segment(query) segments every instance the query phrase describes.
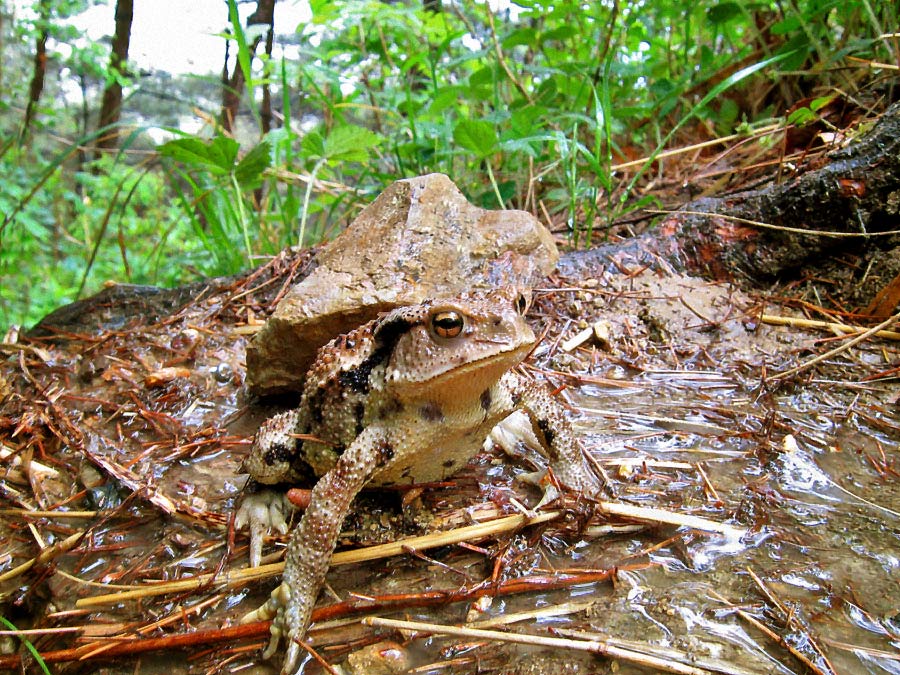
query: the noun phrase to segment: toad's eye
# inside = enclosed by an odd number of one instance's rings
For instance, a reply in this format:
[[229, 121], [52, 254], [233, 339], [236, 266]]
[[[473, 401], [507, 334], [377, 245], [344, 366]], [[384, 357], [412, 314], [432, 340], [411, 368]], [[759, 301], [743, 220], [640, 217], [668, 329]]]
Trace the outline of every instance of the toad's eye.
[[455, 338], [461, 334], [464, 326], [464, 321], [463, 317], [460, 313], [453, 311], [443, 311], [433, 314], [430, 320], [431, 328], [436, 336], [443, 338]]

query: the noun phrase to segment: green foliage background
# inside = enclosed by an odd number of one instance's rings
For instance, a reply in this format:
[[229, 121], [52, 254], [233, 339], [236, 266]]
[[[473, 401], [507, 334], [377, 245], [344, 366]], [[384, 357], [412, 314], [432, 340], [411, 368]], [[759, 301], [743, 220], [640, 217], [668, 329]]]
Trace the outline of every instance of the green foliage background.
[[[650, 202], [640, 191], [650, 165], [626, 175], [610, 171], [618, 159], [636, 153], [650, 157], [694, 127], [726, 135], [780, 118], [799, 100], [813, 120], [817, 101], [839, 92], [873, 102], [894, 96], [894, 70], [865, 70], [865, 80], [848, 67], [848, 57], [898, 64], [898, 17], [894, 0], [798, 0], [794, 3], [647, 0], [634, 2], [521, 0], [511, 8], [492, 13], [487, 3], [461, 2], [432, 11], [413, 1], [313, 0], [311, 21], [279, 39], [298, 50], [299, 57], [254, 58], [237, 132], [231, 138], [214, 123], [221, 94], [216, 77], [135, 76], [127, 83], [120, 153], [95, 160], [87, 150], [109, 55], [68, 26], [68, 17], [85, 9], [86, 2], [56, 3], [54, 13], [43, 20], [2, 8], [3, 71], [0, 75], [0, 213], [0, 326], [32, 323], [49, 310], [98, 289], [106, 281], [175, 285], [198, 277], [239, 272], [290, 245], [307, 245], [334, 233], [392, 180], [437, 171], [448, 173], [476, 204], [562, 214], [574, 245], [590, 244], [618, 217]], [[34, 129], [20, 134], [33, 40], [42, 26], [51, 28], [51, 72]], [[243, 27], [231, 0], [230, 50], [246, 65], [252, 30]], [[269, 85], [280, 125], [264, 135], [260, 130], [259, 101], [263, 84]], [[205, 128], [188, 134], [177, 125], [195, 107], [204, 110]], [[172, 138], [157, 148], [147, 129], [165, 126]]]

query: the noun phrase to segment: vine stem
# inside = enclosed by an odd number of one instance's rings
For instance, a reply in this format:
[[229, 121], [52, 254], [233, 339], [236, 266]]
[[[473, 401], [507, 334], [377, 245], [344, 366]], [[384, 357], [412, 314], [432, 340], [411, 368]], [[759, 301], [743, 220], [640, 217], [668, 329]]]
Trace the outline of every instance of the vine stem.
[[307, 182], [303, 203], [301, 218], [300, 229], [298, 240], [298, 246], [302, 248], [305, 235], [306, 224], [308, 219], [308, 211], [313, 185], [315, 182], [317, 174], [326, 160], [323, 156], [315, 165]]

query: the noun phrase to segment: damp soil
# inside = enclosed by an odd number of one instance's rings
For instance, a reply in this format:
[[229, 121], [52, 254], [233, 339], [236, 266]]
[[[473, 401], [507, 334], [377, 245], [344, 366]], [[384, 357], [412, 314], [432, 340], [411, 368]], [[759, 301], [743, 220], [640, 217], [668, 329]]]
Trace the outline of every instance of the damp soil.
[[[448, 624], [517, 618], [507, 629], [539, 635], [597, 640], [720, 673], [900, 673], [900, 497], [897, 452], [900, 428], [897, 343], [872, 338], [790, 379], [777, 375], [835, 346], [835, 335], [760, 323], [762, 312], [790, 314], [781, 290], [749, 292], [651, 267], [616, 270], [582, 260], [576, 274], [558, 275], [536, 291], [530, 319], [547, 334], [523, 370], [561, 392], [588, 450], [610, 477], [610, 501], [698, 516], [746, 530], [741, 538], [596, 514], [586, 523], [574, 517], [471, 543], [332, 568], [319, 605], [408, 593], [410, 602], [383, 616]], [[33, 634], [28, 638], [41, 653], [77, 648], [101, 651], [125, 639], [201, 634], [197, 643], [99, 661], [68, 660], [50, 666], [52, 672], [162, 673], [277, 672], [277, 664], [260, 660], [265, 631], [217, 642], [214, 637], [264, 601], [278, 578], [86, 605], [84, 599], [206, 573], [224, 574], [247, 566], [247, 537], [230, 531], [229, 521], [245, 480], [239, 469], [259, 421], [292, 401], [248, 401], [242, 385], [246, 342], [298, 261], [282, 257], [255, 275], [204, 289], [177, 305], [100, 330], [60, 332], [4, 348], [0, 384], [0, 509], [2, 615], [19, 628], [74, 628], [72, 632]], [[516, 461], [489, 447], [445, 485], [427, 487], [418, 495], [364, 494], [341, 542], [347, 549], [534, 507], [541, 494], [515, 477], [532, 469], [530, 454]], [[378, 640], [391, 640], [415, 673], [651, 673], [658, 669], [603, 656], [475, 639], [414, 635], [360, 625], [358, 614], [316, 626], [310, 637], [325, 660], [340, 664]], [[545, 579], [608, 569], [610, 579], [506, 595], [489, 600], [424, 605], [416, 596], [520, 579]], [[82, 532], [85, 538], [25, 570], [16, 570], [39, 552]], [[24, 653], [18, 637], [0, 637], [3, 654]], [[281, 539], [267, 543], [267, 553], [282, 550]], [[587, 329], [586, 339], [576, 346], [568, 341]], [[376, 672], [370, 661], [355, 672]], [[39, 672], [26, 656], [26, 672]]]

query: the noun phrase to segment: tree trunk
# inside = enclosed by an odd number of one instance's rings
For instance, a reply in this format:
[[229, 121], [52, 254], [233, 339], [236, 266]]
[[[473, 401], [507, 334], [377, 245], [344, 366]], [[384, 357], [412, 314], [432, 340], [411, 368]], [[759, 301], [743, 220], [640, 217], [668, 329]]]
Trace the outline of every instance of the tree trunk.
[[[262, 88], [262, 100], [260, 104], [260, 122], [262, 134], [265, 135], [271, 130], [273, 117], [271, 98], [271, 90], [269, 82], [269, 77], [267, 76], [264, 81]], [[273, 47], [274, 31], [274, 26], [271, 21], [266, 35], [265, 52], [268, 58], [267, 62], [271, 68], [273, 62], [271, 61]], [[257, 207], [262, 204], [265, 194], [264, 183], [254, 190], [254, 197]], [[273, 14], [270, 18], [274, 19]]]
[[[5, 34], [4, 30], [5, 28], [6, 8], [5, 3], [0, 6], [0, 53], [5, 53], [5, 46], [3, 42], [3, 37]], [[0, 95], [3, 95], [3, 59], [0, 59]]]
[[[269, 78], [267, 77], [264, 81], [262, 89], [262, 100], [260, 110], [260, 118], [263, 135], [271, 131], [273, 114], [272, 115], [271, 96]], [[274, 16], [270, 14], [270, 19], [269, 28], [266, 35], [265, 52], [268, 58], [267, 63], [272, 64], [272, 57], [274, 33], [274, 26], [273, 24]]]
[[[788, 272], [840, 253], [849, 254], [864, 246], [896, 247], [900, 242], [900, 237], [874, 236], [878, 233], [900, 230], [900, 210], [897, 205], [900, 188], [900, 102], [889, 107], [869, 130], [844, 147], [828, 153], [828, 164], [781, 182], [773, 182], [758, 190], [750, 190], [727, 196], [696, 200], [666, 218], [659, 225], [660, 232], [674, 236], [679, 242], [682, 260], [689, 266], [721, 279], [746, 278], [758, 280], [776, 279]], [[823, 232], [861, 235], [864, 231], [870, 236], [820, 236]], [[764, 228], [753, 225], [760, 222], [770, 225]]]
[[[243, 72], [238, 58], [236, 58], [233, 73], [228, 76], [228, 47], [226, 42], [226, 62], [223, 68], [222, 80], [223, 88], [221, 122], [223, 129], [227, 132], [233, 131], [238, 110], [247, 75]], [[256, 10], [247, 18], [247, 26], [263, 24], [269, 27], [269, 35], [274, 31], [274, 10], [275, 0], [258, 0]], [[262, 37], [256, 37], [248, 47], [250, 54], [251, 63]]]
[[50, 0], [42, 0], [38, 6], [39, 19], [37, 24], [39, 31], [35, 41], [35, 51], [33, 63], [33, 74], [29, 89], [29, 98], [27, 103], [25, 115], [19, 138], [20, 142], [24, 141], [27, 137], [37, 109], [44, 85], [46, 70], [47, 53], [46, 46], [48, 38], [50, 13], [51, 9]]
[[[78, 73], [78, 79], [81, 95], [81, 103], [79, 113], [77, 120], [79, 137], [85, 136], [89, 133], [90, 125], [90, 108], [88, 102], [88, 82], [84, 71]], [[88, 151], [82, 144], [79, 144], [76, 154], [76, 165], [78, 171], [83, 171], [85, 166], [89, 160]], [[77, 193], [82, 196], [86, 188], [85, 183], [81, 181], [76, 181], [76, 187]]]
[[[117, 0], [115, 16], [115, 33], [112, 43], [109, 69], [111, 80], [104, 91], [98, 125], [98, 129], [114, 125], [120, 120], [122, 97], [122, 88], [120, 82], [120, 77], [125, 74], [133, 16], [133, 0]], [[103, 151], [116, 148], [118, 143], [118, 132], [114, 129], [108, 129], [96, 140], [97, 158]]]

